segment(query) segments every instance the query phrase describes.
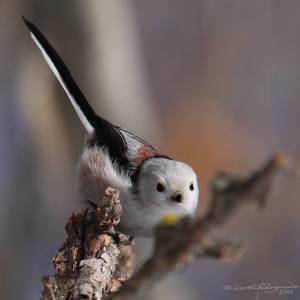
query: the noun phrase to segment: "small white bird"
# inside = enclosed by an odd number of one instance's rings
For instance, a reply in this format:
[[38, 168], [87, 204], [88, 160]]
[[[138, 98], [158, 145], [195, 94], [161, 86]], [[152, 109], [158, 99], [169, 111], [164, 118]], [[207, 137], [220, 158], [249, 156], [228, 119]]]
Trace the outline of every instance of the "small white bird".
[[123, 213], [118, 228], [120, 232], [133, 236], [139, 236], [152, 237], [156, 226], [161, 222], [166, 215], [171, 214], [180, 217], [194, 215], [198, 201], [198, 188], [197, 177], [193, 169], [185, 163], [173, 160], [167, 156], [160, 153], [149, 143], [127, 131], [109, 122], [96, 114], [75, 82], [71, 74], [57, 53], [37, 27], [22, 17], [30, 31], [31, 36], [43, 55], [46, 61], [63, 87], [88, 134], [82, 156], [78, 164], [78, 185], [81, 195], [86, 202], [99, 203], [103, 197], [105, 189], [109, 186], [119, 190]]

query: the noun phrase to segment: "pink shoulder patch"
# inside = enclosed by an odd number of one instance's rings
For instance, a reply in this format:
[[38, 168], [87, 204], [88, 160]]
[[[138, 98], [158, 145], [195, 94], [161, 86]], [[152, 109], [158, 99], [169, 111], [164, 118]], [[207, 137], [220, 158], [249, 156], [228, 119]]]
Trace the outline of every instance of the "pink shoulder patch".
[[160, 153], [154, 151], [150, 148], [144, 145], [142, 145], [137, 151], [136, 156], [133, 161], [136, 166], [138, 166], [147, 158], [152, 157]]

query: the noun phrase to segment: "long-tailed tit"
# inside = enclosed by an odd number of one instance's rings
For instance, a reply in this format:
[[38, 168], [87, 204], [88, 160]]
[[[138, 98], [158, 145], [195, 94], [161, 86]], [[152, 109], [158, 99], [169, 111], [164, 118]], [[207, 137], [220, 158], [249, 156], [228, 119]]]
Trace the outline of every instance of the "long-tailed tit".
[[103, 197], [105, 189], [109, 186], [119, 190], [123, 213], [118, 228], [120, 232], [134, 236], [153, 236], [154, 229], [167, 214], [174, 214], [180, 217], [185, 216], [193, 216], [198, 202], [198, 191], [197, 176], [191, 167], [185, 163], [174, 160], [160, 153], [149, 143], [129, 132], [109, 122], [96, 114], [81, 91], [64, 63], [55, 50], [35, 25], [22, 18], [30, 31], [31, 36], [43, 55], [48, 64], [64, 89], [88, 134], [83, 152], [78, 165], [78, 187], [83, 199], [92, 203], [99, 203]]

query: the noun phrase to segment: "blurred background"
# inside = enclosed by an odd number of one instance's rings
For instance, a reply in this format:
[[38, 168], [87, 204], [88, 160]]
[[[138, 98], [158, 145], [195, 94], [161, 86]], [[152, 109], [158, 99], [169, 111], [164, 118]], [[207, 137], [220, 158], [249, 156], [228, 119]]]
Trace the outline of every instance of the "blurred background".
[[[242, 174], [261, 165], [273, 152], [285, 151], [300, 160], [299, 128], [300, 124], [300, 2], [273, 0], [191, 0], [133, 1], [127, 0], [29, 1], [1, 0], [0, 5], [0, 260], [1, 298], [6, 299], [39, 299], [42, 287], [41, 276], [54, 274], [51, 261], [65, 237], [64, 227], [67, 216], [81, 208], [75, 189], [75, 167], [83, 146], [84, 130], [62, 89], [34, 44], [20, 18], [22, 13], [41, 29], [59, 52], [96, 111], [113, 122], [143, 137], [174, 158], [187, 162], [193, 166], [198, 175], [201, 192], [199, 212], [205, 209], [208, 196], [208, 185], [217, 169]], [[195, 262], [180, 273], [174, 273], [137, 298], [146, 300], [157, 299], [255, 299], [255, 292], [230, 292], [223, 289], [225, 284], [239, 284], [246, 285], [263, 282], [277, 285], [300, 284], [300, 224], [299, 179], [288, 176], [281, 182], [276, 194], [264, 210], [246, 209], [239, 213], [218, 235], [248, 241], [247, 252], [238, 263], [228, 264], [207, 260]], [[152, 241], [137, 239], [138, 266], [151, 253]], [[298, 287], [293, 295], [261, 294], [260, 299], [299, 299], [300, 291]]]

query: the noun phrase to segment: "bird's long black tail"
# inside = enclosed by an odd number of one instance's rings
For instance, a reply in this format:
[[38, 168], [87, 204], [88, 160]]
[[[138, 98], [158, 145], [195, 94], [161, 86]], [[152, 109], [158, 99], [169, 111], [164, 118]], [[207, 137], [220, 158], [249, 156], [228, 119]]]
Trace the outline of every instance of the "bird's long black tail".
[[21, 17], [29, 29], [31, 34], [31, 36], [38, 47], [41, 51], [44, 57], [48, 64], [68, 95], [75, 110], [87, 131], [90, 133], [94, 130], [97, 121], [97, 117], [94, 111], [72, 77], [70, 72], [56, 51], [47, 40], [37, 27], [30, 22], [24, 17]]
[[98, 145], [107, 147], [109, 153], [113, 160], [118, 160], [123, 165], [127, 165], [126, 154], [127, 146], [124, 137], [118, 128], [109, 122], [97, 115], [92, 108], [76, 83], [73, 78], [70, 72], [56, 51], [47, 40], [35, 25], [30, 22], [24, 17], [21, 17], [30, 31], [31, 36], [43, 55], [46, 61], [66, 92], [76, 112], [83, 124], [89, 134], [93, 134], [95, 139], [94, 143]]

